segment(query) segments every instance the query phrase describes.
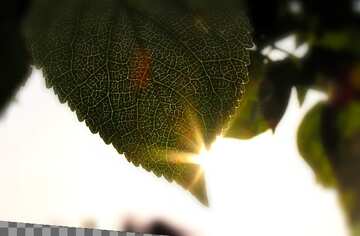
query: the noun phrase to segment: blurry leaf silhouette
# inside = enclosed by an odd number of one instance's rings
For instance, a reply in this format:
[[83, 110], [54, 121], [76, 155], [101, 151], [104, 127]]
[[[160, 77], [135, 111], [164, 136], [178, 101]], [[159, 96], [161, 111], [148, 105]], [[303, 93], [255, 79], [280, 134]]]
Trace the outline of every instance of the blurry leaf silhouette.
[[351, 102], [338, 108], [330, 103], [319, 103], [306, 115], [299, 128], [298, 135], [298, 145], [301, 154], [314, 171], [318, 179], [324, 186], [331, 187], [335, 187], [339, 192], [346, 213], [354, 231], [354, 236], [360, 222], [360, 118], [360, 102]]
[[186, 234], [180, 229], [172, 224], [162, 220], [153, 220], [144, 227], [144, 226], [133, 223], [135, 222], [129, 221], [127, 222], [124, 229], [125, 231], [134, 232], [140, 232], [159, 235], [176, 236], [192, 236], [187, 234]]
[[321, 126], [322, 112], [324, 108], [325, 104], [324, 103], [320, 103], [315, 106], [307, 113], [302, 122], [299, 128], [297, 140], [300, 153], [304, 159], [314, 171], [316, 175], [317, 179], [322, 185], [326, 186], [331, 187], [335, 186], [336, 182], [333, 171], [326, 152], [322, 139], [321, 130]]
[[259, 94], [260, 105], [262, 113], [270, 128], [274, 131], [280, 121], [280, 120], [285, 112], [289, 99], [294, 78], [292, 77], [297, 76], [296, 71], [291, 60], [285, 60], [278, 62], [274, 62], [268, 65], [265, 72], [264, 79], [261, 84]]
[[[343, 202], [351, 223], [355, 226], [360, 224], [360, 117], [360, 101], [352, 102], [333, 111], [337, 114], [331, 121], [327, 121], [333, 123], [334, 135], [333, 147], [328, 147], [329, 157], [332, 160], [334, 168], [339, 185], [340, 196]], [[330, 127], [323, 127], [328, 130]]]
[[15, 0], [13, 1], [5, 1], [1, 8], [0, 31], [1, 38], [0, 41], [0, 62], [1, 66], [0, 75], [1, 80], [0, 91], [0, 116], [6, 106], [10, 102], [18, 88], [25, 82], [30, 69], [30, 58], [27, 52], [20, 26], [22, 23], [23, 18], [27, 11], [28, 5], [28, 0]]
[[247, 48], [252, 47], [248, 22], [241, 12], [241, 6], [230, 1], [219, 3], [211, 1], [174, 1], [158, 0], [154, 1], [134, 0], [128, 1], [106, 0], [101, 1], [69, 0], [55, 3], [48, 0], [34, 0], [25, 30], [34, 60], [34, 64], [43, 70], [48, 87], [53, 87], [61, 102], [67, 102], [70, 108], [75, 111], [80, 121], [84, 121], [93, 133], [99, 133], [105, 143], [111, 144], [132, 163], [165, 178], [170, 181], [175, 181], [189, 191], [203, 203], [207, 204], [207, 198], [204, 177], [201, 168], [185, 156], [197, 154], [203, 146], [209, 146], [233, 112], [244, 92], [244, 86], [248, 80], [247, 66], [250, 62]]
[[149, 232], [153, 234], [165, 235], [174, 236], [185, 236], [185, 234], [181, 233], [180, 230], [173, 226], [163, 221], [158, 220], [153, 222], [147, 227], [146, 232]]

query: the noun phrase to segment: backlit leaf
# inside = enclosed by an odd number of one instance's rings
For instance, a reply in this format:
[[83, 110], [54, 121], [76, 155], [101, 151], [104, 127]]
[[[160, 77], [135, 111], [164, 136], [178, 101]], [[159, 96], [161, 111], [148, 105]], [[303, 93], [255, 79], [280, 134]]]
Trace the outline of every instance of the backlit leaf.
[[244, 92], [244, 85], [248, 80], [247, 66], [249, 62], [247, 48], [252, 47], [248, 24], [245, 17], [241, 14], [241, 7], [231, 1], [226, 1], [221, 4], [212, 1], [130, 0], [68, 0], [64, 1], [34, 0], [32, 10], [25, 29], [28, 41], [32, 51], [35, 65], [43, 70], [48, 86], [53, 87], [62, 102], [67, 102], [71, 109], [75, 111], [80, 121], [84, 121], [93, 133], [98, 133], [107, 144], [111, 144], [131, 162], [179, 184], [190, 191], [203, 203], [207, 203], [205, 185], [202, 171], [192, 156], [200, 151], [203, 146], [208, 146], [220, 132]]

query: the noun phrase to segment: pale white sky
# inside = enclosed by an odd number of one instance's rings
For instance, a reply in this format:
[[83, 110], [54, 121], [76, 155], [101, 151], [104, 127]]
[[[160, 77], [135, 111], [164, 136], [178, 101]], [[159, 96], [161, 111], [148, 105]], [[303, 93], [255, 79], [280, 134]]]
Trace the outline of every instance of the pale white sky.
[[270, 235], [283, 236], [346, 236], [347, 232], [344, 218], [334, 191], [324, 189], [316, 183], [314, 175], [298, 154], [295, 138], [296, 130], [301, 118], [310, 107], [324, 96], [314, 91], [309, 93], [302, 108], [300, 110], [294, 91], [285, 116], [281, 122], [275, 134], [268, 132], [248, 141], [218, 138], [208, 153], [202, 155], [208, 160], [205, 166], [211, 207], [207, 208], [203, 207], [188, 193], [181, 188], [130, 164], [110, 146], [104, 144], [98, 135], [91, 134], [84, 123], [80, 123], [67, 106], [59, 103], [52, 90], [46, 88], [40, 71], [35, 70], [26, 84], [18, 93], [14, 102], [0, 123], [0, 184], [1, 188], [0, 201], [0, 220], [15, 221], [73, 226], [80, 226], [83, 221], [90, 218], [97, 221], [98, 229], [122, 229], [122, 224], [129, 216], [145, 223], [154, 217], [161, 217], [191, 230], [193, 236], [214, 235], [235, 235], [258, 236]]

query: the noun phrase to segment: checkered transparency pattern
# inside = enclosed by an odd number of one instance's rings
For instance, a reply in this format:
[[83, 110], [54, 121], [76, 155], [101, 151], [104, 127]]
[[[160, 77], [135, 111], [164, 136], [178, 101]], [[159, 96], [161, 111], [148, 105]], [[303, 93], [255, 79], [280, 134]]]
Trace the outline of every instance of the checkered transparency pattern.
[[162, 236], [160, 235], [149, 234], [137, 233], [125, 232], [102, 230], [97, 229], [81, 228], [67, 227], [63, 226], [45, 225], [24, 223], [14, 222], [10, 222], [0, 221], [0, 236]]

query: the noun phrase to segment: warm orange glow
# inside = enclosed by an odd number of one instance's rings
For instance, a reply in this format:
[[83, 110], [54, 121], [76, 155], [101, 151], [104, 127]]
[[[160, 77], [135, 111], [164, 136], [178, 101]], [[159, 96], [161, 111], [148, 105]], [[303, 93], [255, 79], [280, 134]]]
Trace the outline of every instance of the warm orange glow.
[[150, 78], [151, 57], [151, 53], [149, 49], [141, 48], [137, 48], [134, 53], [131, 61], [130, 78], [136, 85], [137, 88], [146, 88], [148, 85]]

